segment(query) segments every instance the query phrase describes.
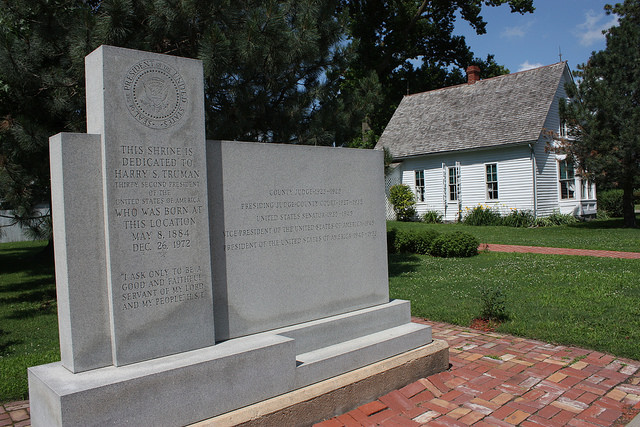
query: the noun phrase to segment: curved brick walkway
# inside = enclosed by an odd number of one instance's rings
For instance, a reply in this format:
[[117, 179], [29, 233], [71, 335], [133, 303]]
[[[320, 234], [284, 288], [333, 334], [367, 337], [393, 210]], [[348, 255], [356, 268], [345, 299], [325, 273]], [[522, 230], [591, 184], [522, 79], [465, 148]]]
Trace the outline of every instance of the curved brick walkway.
[[382, 426], [387, 427], [412, 426], [514, 426], [613, 426], [624, 425], [640, 412], [640, 362], [618, 358], [600, 352], [573, 347], [559, 346], [503, 334], [482, 332], [463, 327], [414, 319], [418, 323], [432, 324], [434, 338], [447, 340], [450, 346], [450, 367], [448, 371], [419, 380], [345, 414], [320, 423], [316, 427]]
[[[347, 413], [315, 425], [319, 427], [336, 427], [379, 426], [388, 427], [411, 426], [510, 426], [514, 425], [531, 426], [623, 426], [640, 412], [640, 361], [621, 359], [597, 351], [551, 344], [497, 333], [488, 333], [468, 328], [414, 318], [414, 322], [432, 325], [434, 338], [446, 340], [449, 344], [451, 368], [447, 371], [417, 381]], [[0, 426], [22, 427], [30, 425], [28, 400], [0, 405]]]
[[631, 259], [640, 259], [640, 252], [626, 252], [602, 250], [573, 249], [544, 247], [511, 245], [492, 244], [481, 244], [478, 250], [485, 250], [499, 252], [537, 253], [542, 254], [571, 255], [603, 257]]

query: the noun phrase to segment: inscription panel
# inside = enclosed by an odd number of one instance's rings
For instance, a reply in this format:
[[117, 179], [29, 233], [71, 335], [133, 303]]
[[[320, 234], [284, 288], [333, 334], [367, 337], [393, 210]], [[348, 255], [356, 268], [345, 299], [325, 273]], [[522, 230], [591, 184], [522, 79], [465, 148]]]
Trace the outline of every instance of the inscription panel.
[[[210, 252], [207, 234], [209, 228], [204, 153], [204, 120], [202, 74], [201, 64], [197, 61], [103, 46], [87, 57], [87, 98], [89, 111], [103, 111], [103, 117], [88, 116], [89, 133], [102, 133], [108, 283], [110, 293], [114, 364], [121, 365], [203, 347], [214, 343]], [[90, 80], [98, 73], [103, 79]]]
[[209, 141], [207, 153], [210, 172], [221, 174], [222, 186], [210, 185], [214, 277], [226, 277], [226, 281], [214, 281], [214, 306], [217, 339], [225, 339], [320, 318], [374, 305], [388, 302], [388, 292], [382, 161], [380, 154], [371, 150], [359, 150], [268, 144]]

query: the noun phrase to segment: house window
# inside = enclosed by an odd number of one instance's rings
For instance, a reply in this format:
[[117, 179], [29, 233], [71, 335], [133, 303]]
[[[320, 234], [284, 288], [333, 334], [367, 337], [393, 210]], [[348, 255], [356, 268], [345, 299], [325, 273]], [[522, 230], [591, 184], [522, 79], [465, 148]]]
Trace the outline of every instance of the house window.
[[448, 167], [448, 185], [449, 201], [458, 201], [458, 182], [459, 170], [458, 172], [459, 166]]
[[488, 200], [498, 200], [498, 183], [497, 164], [486, 164], [486, 174], [487, 196]]
[[585, 200], [589, 199], [593, 199], [593, 184], [590, 180], [586, 179], [582, 179], [581, 182], [581, 199]]
[[566, 121], [562, 120], [560, 124], [559, 132], [559, 136], [563, 138], [567, 137], [569, 133], [568, 134], [568, 129]]
[[575, 176], [573, 162], [566, 160], [559, 161], [559, 171], [560, 181], [559, 179], [561, 199], [575, 199]]
[[425, 202], [425, 191], [424, 174], [424, 170], [415, 170], [415, 186], [416, 200], [419, 202]]

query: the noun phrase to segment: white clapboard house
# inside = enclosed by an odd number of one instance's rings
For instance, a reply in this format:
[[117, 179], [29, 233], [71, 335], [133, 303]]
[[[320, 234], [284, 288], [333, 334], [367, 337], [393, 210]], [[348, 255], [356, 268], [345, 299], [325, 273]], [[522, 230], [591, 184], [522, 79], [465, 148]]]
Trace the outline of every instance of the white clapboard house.
[[559, 117], [559, 99], [566, 98], [565, 83], [573, 78], [565, 61], [552, 65], [492, 78], [480, 80], [478, 67], [472, 66], [467, 70], [468, 83], [432, 91], [405, 96], [392, 117], [375, 148], [387, 147], [397, 165], [387, 179], [387, 190], [392, 184], [402, 183], [410, 186], [416, 197], [416, 208], [419, 215], [430, 210], [439, 211], [448, 222], [456, 220], [477, 205], [489, 206], [507, 215], [512, 209], [531, 211], [536, 217], [544, 217], [556, 212], [583, 217], [596, 215], [595, 185], [579, 177], [575, 166], [562, 155], [550, 150], [550, 131], [561, 135], [565, 133]]

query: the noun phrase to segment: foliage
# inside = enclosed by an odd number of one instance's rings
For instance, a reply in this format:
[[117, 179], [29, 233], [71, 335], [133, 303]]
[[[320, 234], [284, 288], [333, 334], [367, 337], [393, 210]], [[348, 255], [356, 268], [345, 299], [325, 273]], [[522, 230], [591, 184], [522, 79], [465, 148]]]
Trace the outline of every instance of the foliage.
[[356, 148], [373, 149], [375, 146], [379, 138], [372, 130], [369, 130], [360, 135], [359, 135], [346, 145], [351, 148]]
[[501, 218], [501, 224], [505, 226], [516, 227], [532, 227], [535, 223], [535, 217], [531, 211], [525, 210], [512, 209], [510, 213], [506, 216]]
[[425, 255], [430, 253], [432, 242], [441, 234], [434, 230], [425, 229], [415, 230], [403, 230], [391, 229], [387, 232], [388, 246], [389, 253], [409, 253]]
[[572, 224], [549, 227], [520, 228], [496, 226], [474, 227], [462, 223], [428, 224], [417, 222], [407, 222], [389, 221], [387, 227], [400, 230], [418, 230], [429, 229], [444, 233], [456, 231], [461, 231], [472, 233], [482, 243], [506, 244], [532, 246], [557, 247], [584, 249], [615, 250], [619, 251], [640, 252], [640, 228], [633, 229], [623, 228], [623, 219], [613, 219], [578, 222]]
[[322, 75], [340, 57], [344, 31], [343, 23], [336, 10], [338, 0], [321, 1], [313, 0], [250, 0], [207, 2], [192, 0], [173, 2], [150, 0], [115, 0], [93, 1], [36, 0], [30, 1], [4, 0], [0, 9], [0, 190], [2, 207], [15, 209], [14, 218], [24, 225], [42, 229], [42, 218], [34, 215], [36, 205], [50, 201], [48, 150], [48, 138], [58, 132], [85, 132], [84, 57], [101, 44], [107, 44], [199, 59], [203, 60], [207, 138], [269, 142], [273, 141], [327, 145], [336, 141], [331, 129], [318, 126], [318, 109], [331, 107], [320, 102], [328, 82]]
[[463, 38], [453, 34], [455, 20], [461, 18], [468, 22], [478, 34], [486, 33], [486, 24], [481, 16], [482, 6], [497, 6], [508, 4], [513, 12], [521, 13], [532, 12], [534, 8], [532, 0], [461, 0], [453, 2], [400, 0], [389, 2], [362, 0], [341, 0], [341, 8], [347, 20], [348, 50], [350, 54], [347, 63], [347, 69], [338, 73], [345, 83], [344, 91], [348, 93], [353, 85], [357, 87], [362, 80], [371, 78], [371, 72], [376, 74], [379, 84], [377, 89], [381, 94], [368, 114], [370, 126], [377, 134], [381, 134], [403, 95], [464, 83], [464, 76], [460, 71], [472, 64], [480, 65], [483, 78], [508, 73], [506, 69], [496, 64], [492, 56], [488, 56], [486, 60], [475, 58]]
[[558, 211], [554, 211], [550, 216], [546, 217], [536, 218], [534, 225], [537, 227], [548, 227], [566, 225], [570, 225], [575, 224], [579, 222], [577, 218], [570, 214], [562, 214]]
[[389, 192], [389, 200], [393, 207], [395, 213], [398, 220], [403, 221], [409, 221], [413, 219], [415, 215], [415, 198], [409, 186], [401, 184], [390, 187]]
[[502, 223], [502, 219], [500, 213], [492, 208], [488, 206], [478, 205], [471, 209], [467, 209], [464, 217], [463, 218], [463, 223], [470, 225], [480, 226], [495, 225], [499, 225]]
[[604, 210], [609, 216], [616, 217], [623, 217], [623, 190], [619, 189], [613, 189], [598, 192], [598, 198], [597, 196], [598, 206], [598, 210]]
[[481, 296], [481, 308], [480, 317], [481, 319], [490, 320], [503, 321], [508, 319], [508, 316], [506, 308], [506, 299], [505, 294], [501, 287], [491, 288], [485, 286], [481, 288], [480, 292]]
[[83, 60], [78, 52], [88, 51], [87, 29], [84, 24], [92, 22], [90, 8], [81, 2], [35, 0], [28, 2], [4, 0], [0, 12], [0, 204], [2, 209], [15, 209], [13, 220], [28, 228], [37, 231], [45, 219], [35, 211], [38, 204], [48, 202], [50, 189], [48, 154], [48, 137], [61, 131], [78, 132], [84, 131]]
[[443, 216], [437, 211], [433, 210], [429, 210], [423, 214], [421, 218], [422, 222], [429, 223], [442, 223]]
[[449, 233], [444, 233], [440, 235], [433, 241], [430, 252], [431, 255], [439, 257], [470, 257], [478, 254], [478, 247], [480, 243], [472, 234], [459, 231]]
[[640, 120], [640, 36], [640, 0], [627, 0], [623, 3], [605, 7], [608, 13], [618, 14], [618, 25], [606, 31], [606, 49], [592, 54], [588, 62], [579, 66], [576, 74], [581, 80], [579, 85], [567, 84], [567, 92], [572, 100], [561, 104], [561, 114], [569, 126], [569, 134], [574, 140], [561, 140], [561, 149], [576, 159], [581, 166], [582, 174], [599, 182], [612, 183], [623, 191], [622, 208], [626, 227], [636, 227], [633, 200], [633, 189], [640, 186], [640, 134], [636, 125]]
[[[509, 319], [498, 327], [498, 331], [550, 342], [584, 347], [640, 361], [640, 348], [637, 344], [640, 339], [640, 271], [637, 267], [637, 260], [586, 257], [487, 252], [475, 257], [446, 259], [415, 255], [391, 255], [389, 259], [390, 297], [411, 300], [412, 315], [433, 320], [468, 326], [483, 307], [480, 295], [481, 288], [501, 288], [508, 303]], [[534, 232], [540, 229], [508, 228], [512, 232]]]

